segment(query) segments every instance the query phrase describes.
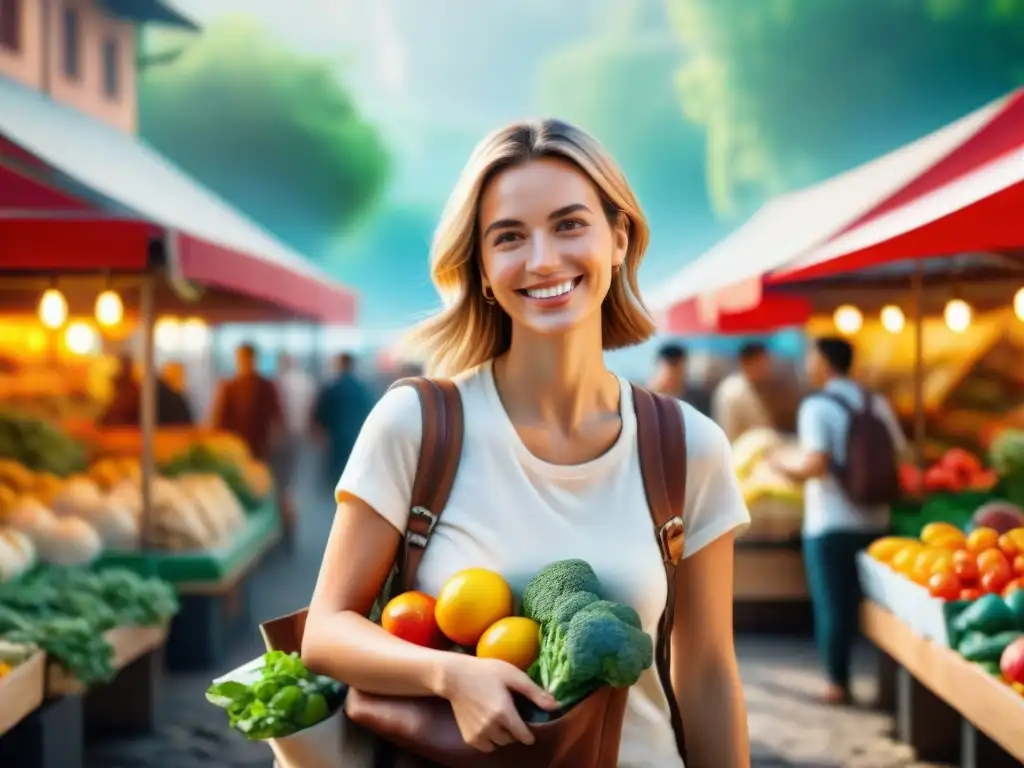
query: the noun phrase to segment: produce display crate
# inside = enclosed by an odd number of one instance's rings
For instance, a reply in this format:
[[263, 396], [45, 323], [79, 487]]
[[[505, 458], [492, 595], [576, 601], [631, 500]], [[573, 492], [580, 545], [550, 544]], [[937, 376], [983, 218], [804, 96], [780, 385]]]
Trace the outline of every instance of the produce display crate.
[[954, 752], [963, 768], [999, 768], [1024, 764], [1024, 699], [1012, 689], [947, 647], [922, 637], [890, 611], [869, 600], [861, 606], [861, 628], [864, 636], [899, 665], [897, 700], [897, 728], [900, 738], [915, 747], [919, 760], [947, 762]]
[[40, 707], [44, 699], [45, 677], [45, 653], [37, 652], [16, 667], [0, 680], [0, 738]]
[[144, 576], [155, 576], [174, 584], [222, 581], [251, 559], [254, 553], [262, 553], [268, 540], [277, 541], [280, 535], [280, 520], [276, 505], [273, 501], [269, 501], [260, 508], [247, 515], [245, 528], [229, 543], [218, 549], [189, 552], [106, 551], [94, 565], [99, 569], [116, 567], [130, 570]]
[[927, 589], [872, 558], [865, 552], [859, 552], [857, 558], [857, 565], [862, 592], [866, 599], [890, 612], [913, 631], [917, 636], [930, 640], [945, 647], [952, 646], [950, 627], [952, 620], [970, 603], [962, 601], [946, 601], [932, 596]]

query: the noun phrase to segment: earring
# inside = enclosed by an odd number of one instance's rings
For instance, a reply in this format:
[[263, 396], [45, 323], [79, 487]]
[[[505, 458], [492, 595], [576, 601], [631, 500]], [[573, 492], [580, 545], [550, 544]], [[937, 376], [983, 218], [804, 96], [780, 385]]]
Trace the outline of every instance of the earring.
[[490, 287], [485, 285], [482, 290], [483, 296], [486, 303], [491, 304], [495, 304], [496, 302], [493, 292]]

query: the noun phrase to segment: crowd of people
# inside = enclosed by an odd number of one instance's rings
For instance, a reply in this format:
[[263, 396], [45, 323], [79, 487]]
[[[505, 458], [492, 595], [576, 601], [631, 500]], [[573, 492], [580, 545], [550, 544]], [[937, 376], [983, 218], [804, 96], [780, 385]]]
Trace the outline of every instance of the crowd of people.
[[[852, 379], [854, 348], [845, 338], [818, 338], [808, 345], [803, 384], [778, 370], [767, 347], [758, 341], [741, 345], [733, 369], [712, 390], [706, 382], [694, 384], [687, 372], [687, 349], [673, 342], [660, 348], [649, 388], [684, 400], [716, 421], [731, 442], [750, 430], [766, 428], [796, 434], [796, 449], [778, 451], [767, 459], [785, 476], [804, 485], [803, 553], [814, 616], [815, 634], [827, 680], [824, 701], [841, 704], [850, 702], [850, 655], [858, 624], [859, 586], [855, 554], [887, 530], [890, 524], [889, 497], [895, 493], [895, 462], [887, 462], [886, 457], [905, 458], [908, 451], [908, 443], [887, 399]], [[845, 468], [854, 460], [879, 462], [873, 473], [886, 484], [873, 498], [861, 498], [856, 489], [847, 488]], [[868, 439], [850, 432], [856, 419], [867, 417], [879, 425]]]

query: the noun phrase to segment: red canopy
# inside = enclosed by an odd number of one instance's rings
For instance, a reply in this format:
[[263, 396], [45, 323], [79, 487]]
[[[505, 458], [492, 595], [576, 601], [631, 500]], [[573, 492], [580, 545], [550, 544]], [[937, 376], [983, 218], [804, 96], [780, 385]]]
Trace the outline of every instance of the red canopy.
[[9, 80], [0, 79], [0, 270], [57, 270], [78, 271], [118, 269], [144, 270], [150, 266], [148, 244], [137, 249], [142, 232], [164, 233], [171, 244], [167, 254], [169, 271], [181, 278], [259, 299], [299, 315], [333, 323], [354, 323], [357, 296], [191, 179], [134, 136], [127, 135]]
[[812, 312], [811, 302], [803, 297], [768, 294], [757, 304], [750, 309], [735, 312], [721, 311], [703, 307], [699, 301], [687, 301], [676, 305], [668, 311], [662, 325], [667, 332], [678, 335], [719, 335], [768, 333], [790, 327], [803, 325], [810, 317]]
[[772, 200], [738, 231], [684, 268], [650, 302], [666, 316], [668, 309], [701, 296], [715, 296], [714, 303], [736, 315], [759, 302], [764, 292], [754, 289], [765, 280], [790, 280], [849, 270], [894, 259], [953, 253], [989, 247], [1015, 247], [1024, 243], [1024, 226], [1018, 213], [1015, 221], [1006, 215], [1020, 199], [1019, 183], [1024, 180], [1024, 166], [1017, 157], [1024, 147], [1024, 89], [1019, 90], [928, 136], [858, 168], [808, 188]]

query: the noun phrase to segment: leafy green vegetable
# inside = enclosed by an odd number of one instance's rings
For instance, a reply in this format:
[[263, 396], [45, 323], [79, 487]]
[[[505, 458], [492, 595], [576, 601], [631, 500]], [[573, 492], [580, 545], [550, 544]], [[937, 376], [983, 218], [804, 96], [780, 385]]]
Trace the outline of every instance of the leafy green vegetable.
[[252, 740], [263, 740], [283, 737], [312, 726], [328, 718], [342, 704], [343, 688], [339, 683], [326, 677], [313, 674], [306, 669], [298, 655], [272, 651], [264, 655], [257, 679], [249, 684], [236, 681], [227, 681], [211, 685], [206, 692], [207, 700], [227, 712], [230, 726]]
[[553, 564], [542, 570], [524, 591], [524, 614], [541, 624], [541, 649], [538, 659], [529, 671], [531, 677], [554, 696], [562, 708], [572, 705], [603, 685], [628, 688], [637, 682], [641, 674], [653, 664], [653, 640], [641, 627], [641, 621], [635, 610], [623, 604], [600, 599], [597, 578], [588, 564], [578, 559]]
[[85, 448], [80, 443], [47, 421], [22, 414], [0, 411], [0, 458], [9, 459], [16, 461], [34, 472], [47, 472], [62, 477], [83, 471], [86, 466]]
[[1020, 506], [1024, 506], [1024, 430], [1014, 429], [1005, 429], [999, 433], [990, 446], [990, 459], [993, 467], [1001, 477], [1000, 483], [1008, 500]]

